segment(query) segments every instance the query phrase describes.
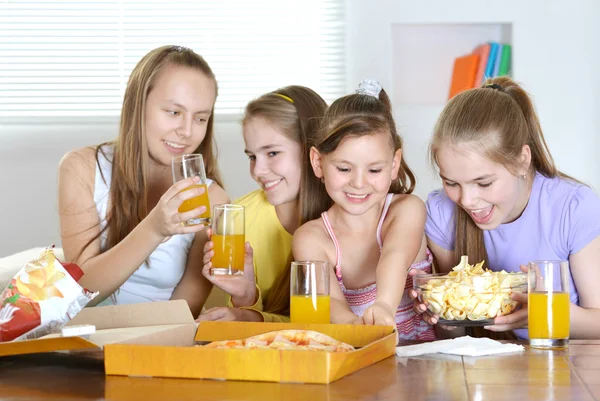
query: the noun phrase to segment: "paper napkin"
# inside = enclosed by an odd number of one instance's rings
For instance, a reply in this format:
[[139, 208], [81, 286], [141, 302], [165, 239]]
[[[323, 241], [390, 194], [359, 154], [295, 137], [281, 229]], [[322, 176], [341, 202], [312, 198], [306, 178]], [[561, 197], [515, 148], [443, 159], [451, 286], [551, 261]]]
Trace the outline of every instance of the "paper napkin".
[[414, 345], [402, 346], [396, 348], [396, 354], [400, 357], [408, 357], [435, 353], [439, 353], [468, 356], [481, 356], [524, 351], [524, 346], [510, 343], [503, 343], [487, 338], [473, 338], [469, 336], [464, 336], [453, 339], [436, 341]]

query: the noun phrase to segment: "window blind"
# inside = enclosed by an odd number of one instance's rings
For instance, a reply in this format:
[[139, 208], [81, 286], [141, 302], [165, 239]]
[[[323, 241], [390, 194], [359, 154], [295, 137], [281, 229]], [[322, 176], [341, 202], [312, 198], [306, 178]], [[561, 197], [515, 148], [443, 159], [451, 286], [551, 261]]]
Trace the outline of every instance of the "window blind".
[[344, 0], [172, 1], [74, 1], [70, 0], [54, 1], [10, 0], [0, 3], [0, 117], [19, 119], [23, 117], [63, 117], [119, 116], [126, 82], [131, 71], [144, 54], [156, 47], [168, 44], [185, 46], [193, 49], [207, 60], [218, 80], [219, 92], [216, 107], [216, 114], [239, 114], [249, 100], [282, 86], [293, 84], [305, 85], [315, 90], [329, 102], [345, 93], [345, 51]]

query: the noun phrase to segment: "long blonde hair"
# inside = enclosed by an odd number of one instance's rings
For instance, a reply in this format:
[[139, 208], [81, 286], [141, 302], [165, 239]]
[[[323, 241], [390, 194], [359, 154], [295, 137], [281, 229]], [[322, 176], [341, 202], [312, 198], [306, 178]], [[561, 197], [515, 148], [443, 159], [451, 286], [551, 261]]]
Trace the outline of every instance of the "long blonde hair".
[[[315, 147], [321, 154], [328, 154], [335, 151], [344, 138], [351, 137], [357, 137], [379, 133], [388, 133], [391, 148], [395, 152], [403, 147], [403, 141], [397, 131], [392, 112], [390, 99], [383, 88], [377, 97], [365, 94], [351, 94], [338, 99], [329, 107], [317, 132]], [[400, 194], [411, 194], [416, 184], [416, 177], [402, 157], [397, 180], [392, 181], [389, 192]], [[333, 202], [327, 193], [324, 184], [319, 182], [319, 187], [310, 194], [310, 201], [307, 206], [311, 210], [307, 213], [314, 219], [318, 217], [332, 206]]]
[[[524, 145], [528, 145], [531, 150], [531, 164], [529, 174], [533, 176], [536, 171], [549, 178], [559, 176], [571, 178], [557, 170], [543, 135], [538, 117], [528, 94], [524, 89], [507, 76], [489, 79], [479, 88], [468, 90], [457, 95], [450, 100], [442, 112], [436, 124], [430, 147], [430, 156], [433, 164], [438, 165], [438, 153], [442, 147], [467, 143], [480, 150], [484, 156], [490, 160], [503, 165], [516, 176], [520, 156]], [[455, 211], [455, 259], [458, 264], [461, 255], [466, 255], [473, 261], [487, 260], [487, 254], [484, 243], [483, 232], [463, 209], [457, 205]]]
[[[263, 95], [249, 103], [246, 107], [243, 119], [243, 125], [255, 117], [263, 118], [294, 142], [298, 143], [302, 148], [301, 179], [299, 192], [297, 221], [300, 225], [314, 218], [309, 212], [310, 195], [320, 186], [320, 182], [314, 175], [311, 168], [309, 154], [310, 147], [314, 141], [314, 136], [327, 107], [326, 103], [315, 91], [303, 86], [294, 85], [285, 87]], [[291, 254], [285, 269], [276, 279], [268, 293], [264, 295], [264, 311], [271, 313], [289, 315], [290, 288], [290, 264], [292, 260]]]
[[[131, 73], [125, 93], [121, 114], [119, 134], [115, 141], [96, 146], [96, 160], [98, 164], [98, 155], [104, 145], [114, 145], [114, 155], [112, 161], [112, 176], [110, 188], [110, 202], [112, 206], [107, 216], [105, 230], [109, 231], [105, 250], [112, 248], [126, 237], [148, 214], [148, 149], [145, 133], [145, 113], [147, 98], [153, 87], [159, 72], [167, 66], [180, 66], [192, 68], [202, 73], [216, 82], [215, 76], [205, 60], [190, 49], [178, 46], [164, 46], [152, 50], [141, 59]], [[213, 130], [214, 113], [211, 113], [207, 125], [206, 136], [195, 152], [203, 154], [207, 176], [222, 186], [221, 176], [217, 163], [217, 153]], [[99, 233], [90, 243], [99, 237]]]

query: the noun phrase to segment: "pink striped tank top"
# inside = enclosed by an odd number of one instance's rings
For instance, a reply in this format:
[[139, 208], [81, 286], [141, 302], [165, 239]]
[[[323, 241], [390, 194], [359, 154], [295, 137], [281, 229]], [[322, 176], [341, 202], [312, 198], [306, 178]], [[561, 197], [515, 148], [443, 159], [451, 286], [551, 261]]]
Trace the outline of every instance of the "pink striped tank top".
[[[404, 292], [399, 306], [397, 310], [395, 318], [399, 339], [414, 340], [436, 340], [434, 328], [425, 322], [420, 314], [415, 313], [413, 309], [413, 301], [408, 294], [408, 290], [413, 287], [413, 281], [411, 277], [407, 276]], [[323, 212], [321, 216], [326, 229], [334, 244], [336, 251], [336, 258], [335, 273], [339, 284], [344, 294], [350, 308], [357, 316], [362, 316], [367, 308], [375, 302], [377, 290], [375, 283], [363, 288], [357, 289], [348, 289], [344, 286], [342, 276], [342, 253], [337, 239], [328, 218], [327, 212]], [[384, 207], [377, 228], [377, 241], [381, 251], [383, 245], [381, 237], [382, 227], [394, 194], [391, 193], [386, 196]], [[427, 273], [431, 273], [432, 255], [427, 248], [427, 259], [413, 264], [412, 263], [411, 268], [419, 269]]]

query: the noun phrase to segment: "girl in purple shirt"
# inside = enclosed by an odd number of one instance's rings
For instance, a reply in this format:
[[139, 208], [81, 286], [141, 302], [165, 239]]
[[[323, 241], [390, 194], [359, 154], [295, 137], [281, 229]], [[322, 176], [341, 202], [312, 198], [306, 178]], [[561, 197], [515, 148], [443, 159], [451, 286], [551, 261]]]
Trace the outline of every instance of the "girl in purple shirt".
[[[589, 187], [557, 170], [544, 139], [538, 119], [528, 94], [509, 77], [488, 79], [482, 87], [460, 93], [450, 100], [437, 122], [430, 149], [433, 162], [438, 166], [444, 189], [433, 191], [427, 199], [426, 235], [440, 271], [447, 272], [457, 264], [461, 255], [468, 255], [471, 261], [485, 260], [491, 270], [517, 271], [531, 260], [556, 259], [569, 260], [571, 284], [571, 338], [600, 338], [600, 269], [596, 266], [600, 258], [600, 200]], [[510, 315], [495, 318], [494, 324], [485, 328], [492, 331], [514, 330], [519, 337], [526, 338], [527, 306]], [[426, 320], [433, 325], [437, 322], [437, 316], [427, 316]], [[514, 295], [519, 302], [527, 303], [527, 297]], [[415, 307], [422, 312], [426, 309], [422, 304]]]

